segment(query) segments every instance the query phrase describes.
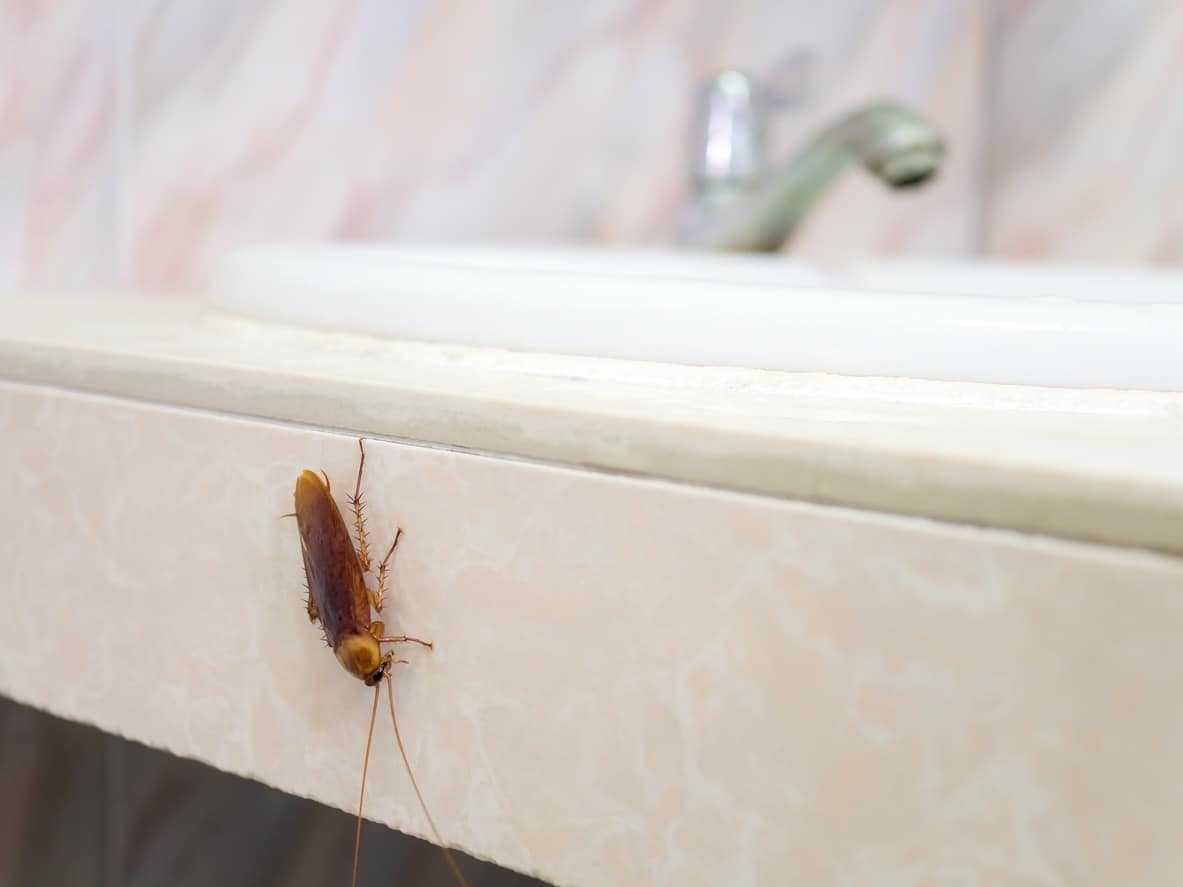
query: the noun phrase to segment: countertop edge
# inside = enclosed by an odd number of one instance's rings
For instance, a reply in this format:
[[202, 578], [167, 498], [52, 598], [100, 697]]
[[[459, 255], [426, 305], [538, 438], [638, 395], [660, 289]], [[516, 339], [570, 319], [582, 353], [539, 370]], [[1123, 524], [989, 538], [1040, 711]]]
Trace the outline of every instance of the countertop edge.
[[1183, 500], [1155, 489], [1104, 477], [1085, 478], [1001, 464], [988, 466], [953, 453], [895, 451], [802, 434], [793, 438], [654, 415], [645, 417], [499, 400], [452, 390], [434, 390], [307, 374], [293, 390], [290, 371], [270, 373], [257, 366], [201, 361], [185, 355], [174, 359], [43, 341], [0, 340], [0, 377], [18, 383], [49, 386], [191, 408], [312, 425], [491, 454], [663, 479], [736, 491], [1039, 534], [1101, 544], [1183, 554]]

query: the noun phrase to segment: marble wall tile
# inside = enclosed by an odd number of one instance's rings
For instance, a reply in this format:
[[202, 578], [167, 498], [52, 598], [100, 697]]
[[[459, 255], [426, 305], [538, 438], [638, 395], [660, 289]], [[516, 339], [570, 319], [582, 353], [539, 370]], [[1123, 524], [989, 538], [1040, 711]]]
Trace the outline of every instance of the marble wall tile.
[[[920, 189], [893, 192], [860, 171], [849, 174], [806, 221], [789, 248], [794, 253], [820, 258], [855, 253], [890, 256], [965, 256], [975, 253], [981, 245], [980, 213], [984, 197], [985, 99], [989, 76], [990, 3], [938, 2], [868, 3], [860, 14], [849, 14], [851, 44], [836, 43], [819, 35], [814, 39], [826, 64], [820, 73], [817, 100], [797, 119], [787, 119], [782, 130], [786, 143], [825, 124], [830, 119], [865, 102], [889, 97], [915, 108], [936, 125], [946, 139], [948, 154], [938, 177]], [[794, 33], [793, 19], [785, 18], [783, 33]], [[797, 19], [814, 14], [797, 9]]]
[[191, 3], [162, 2], [136, 24], [131, 234], [134, 279], [149, 286], [198, 282], [213, 256], [245, 240], [289, 238], [668, 241], [685, 198], [687, 135], [696, 85], [714, 68], [735, 64], [771, 76], [794, 51], [808, 49], [818, 61], [815, 91], [809, 106], [785, 120], [785, 145], [859, 101], [887, 95], [915, 102], [945, 130], [956, 147], [948, 171], [930, 191], [901, 200], [855, 175], [802, 239], [802, 250], [906, 252], [913, 249], [963, 252], [973, 245], [982, 13], [970, 2], [812, 4], [750, 0], [737, 4], [626, 0], [579, 5], [417, 3], [305, 4], [275, 1], [243, 9], [222, 3], [195, 12]]
[[801, 252], [965, 252], [974, 246], [983, 15], [973, 2], [850, 0], [835, 4], [749, 0], [725, 5], [681, 0], [603, 0], [582, 4], [490, 3], [268, 0], [255, 4], [125, 0], [100, 9], [79, 0], [58, 0], [45, 6], [8, 4], [6, 38], [21, 50], [0, 63], [12, 70], [0, 123], [1, 215], [13, 221], [0, 241], [8, 283], [27, 285], [122, 283], [152, 288], [200, 285], [213, 258], [234, 245], [271, 239], [425, 239], [665, 243], [672, 238], [686, 195], [687, 136], [696, 87], [709, 72], [730, 64], [774, 79], [796, 51], [808, 50], [816, 61], [812, 99], [777, 126], [777, 153], [784, 153], [807, 132], [862, 100], [886, 95], [913, 102], [936, 121], [956, 147], [945, 175], [927, 191], [898, 198], [854, 173], [801, 236]]
[[1183, 107], [1178, 97], [1183, 83], [1183, 5], [1174, 0], [1103, 0], [1086, 4], [1065, 0], [1030, 0], [1005, 4], [999, 23], [990, 148], [991, 185], [988, 215], [988, 252], [1012, 258], [1093, 262], [1180, 263], [1183, 259]]
[[0, 4], [0, 288], [99, 286], [115, 283], [119, 271], [117, 225], [120, 214], [118, 187], [119, 135], [119, 30], [122, 23], [116, 7], [77, 0], [14, 0]]
[[1176, 159], [1183, 141], [1183, 114], [1173, 101], [1183, 14], [1172, 0], [1106, 0], [1083, 7], [1067, 0], [979, 3], [968, 0], [852, 0], [823, 4], [797, 0], [601, 0], [580, 4], [415, 2], [266, 0], [256, 3], [126, 0], [98, 5], [79, 0], [15, 1], [0, 6], [0, 283], [19, 287], [128, 286], [167, 288], [201, 286], [214, 259], [228, 248], [265, 239], [572, 241], [661, 244], [671, 240], [687, 196], [687, 137], [695, 88], [709, 72], [730, 64], [776, 79], [798, 51], [814, 58], [812, 97], [774, 125], [774, 154], [785, 154], [807, 133], [861, 102], [886, 96], [914, 104], [947, 135], [951, 153], [940, 179], [915, 193], [891, 193], [857, 171], [846, 177], [799, 231], [792, 250], [812, 258], [860, 254], [1167, 262], [1183, 260], [1183, 213]]
[[[1183, 864], [1177, 824], [1183, 819], [1183, 713], [1176, 701], [1183, 676], [1183, 562], [1150, 554], [734, 494], [374, 440], [367, 459], [370, 526], [378, 541], [402, 525], [388, 625], [436, 640], [395, 676], [408, 750], [444, 835], [473, 853], [561, 884], [1171, 884]], [[12, 507], [0, 510], [0, 693], [347, 810], [354, 806], [370, 693], [338, 667], [303, 611], [299, 546], [285, 513], [298, 470], [323, 467], [338, 492], [353, 482], [357, 448], [351, 436], [12, 384], [0, 384], [0, 464]], [[389, 722], [380, 725], [367, 798], [369, 816], [419, 835], [427, 829], [394, 752]]]

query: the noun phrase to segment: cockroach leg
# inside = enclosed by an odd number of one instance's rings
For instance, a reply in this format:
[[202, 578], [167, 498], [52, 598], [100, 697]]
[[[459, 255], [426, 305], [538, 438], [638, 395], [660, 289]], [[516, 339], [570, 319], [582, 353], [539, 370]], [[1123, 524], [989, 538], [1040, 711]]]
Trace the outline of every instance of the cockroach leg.
[[398, 636], [385, 636], [377, 638], [380, 643], [416, 643], [428, 648], [433, 648], [433, 642], [420, 639], [404, 635]]
[[315, 623], [319, 620], [319, 612], [310, 592], [305, 598], [307, 612], [310, 622]]
[[363, 572], [369, 572], [371, 568], [371, 563], [365, 524], [364, 505], [361, 489], [361, 483], [365, 460], [364, 439], [358, 438], [360, 457], [359, 464], [353, 496], [347, 497], [353, 513], [355, 530], [357, 537], [357, 555]]
[[[430, 649], [433, 648], [433, 642], [423, 640], [405, 635], [393, 636], [384, 636], [385, 626], [381, 620], [374, 620], [369, 627], [369, 634], [381, 643], [417, 643]], [[386, 654], [389, 656], [393, 654]]]
[[393, 652], [388, 651], [381, 658], [383, 674], [388, 680], [391, 676], [392, 668], [394, 664], [410, 664], [409, 660], [399, 659], [395, 659]]
[[390, 547], [380, 563], [378, 570], [378, 586], [373, 603], [374, 608], [381, 614], [383, 610], [389, 572], [389, 562], [397, 546], [402, 534], [401, 528], [397, 528], [394, 538]]

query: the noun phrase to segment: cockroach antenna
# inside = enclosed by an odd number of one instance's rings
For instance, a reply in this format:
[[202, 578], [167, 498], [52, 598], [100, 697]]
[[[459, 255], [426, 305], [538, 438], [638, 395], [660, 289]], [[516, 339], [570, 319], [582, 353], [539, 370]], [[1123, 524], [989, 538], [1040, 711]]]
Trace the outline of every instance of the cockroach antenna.
[[392, 678], [388, 675], [386, 682], [387, 686], [389, 706], [396, 743], [413, 788], [436, 842], [440, 846], [451, 869], [461, 887], [470, 887], [461, 871], [450, 848], [445, 843], [426, 804], [408, 759], [401, 736], [396, 715], [395, 708]]
[[372, 743], [373, 730], [375, 725], [377, 708], [379, 703], [379, 689], [376, 685], [364, 754], [361, 784], [358, 807], [351, 883], [351, 887], [356, 887], [358, 870], [361, 834], [362, 829], [364, 800], [368, 764]]

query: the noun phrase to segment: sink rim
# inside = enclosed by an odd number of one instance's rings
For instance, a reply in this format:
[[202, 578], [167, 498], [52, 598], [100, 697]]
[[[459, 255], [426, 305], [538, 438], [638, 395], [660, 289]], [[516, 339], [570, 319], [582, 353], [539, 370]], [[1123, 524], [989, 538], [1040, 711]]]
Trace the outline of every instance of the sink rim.
[[[995, 262], [875, 262], [860, 260], [822, 264], [777, 257], [693, 253], [664, 250], [573, 247], [336, 244], [311, 246], [267, 245], [227, 255], [216, 272], [209, 300], [218, 307], [255, 318], [323, 330], [438, 343], [681, 364], [1026, 385], [1183, 390], [1183, 363], [1175, 344], [1183, 338], [1183, 274], [1135, 269], [1030, 266]], [[1116, 286], [1124, 299], [1102, 298]], [[950, 283], [965, 279], [964, 288], [954, 292]]]

